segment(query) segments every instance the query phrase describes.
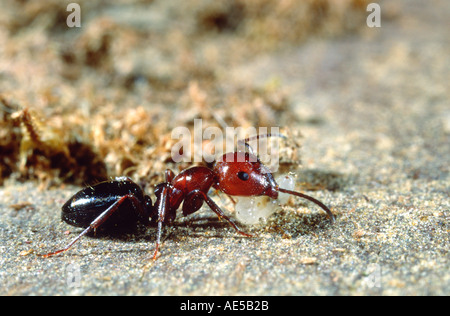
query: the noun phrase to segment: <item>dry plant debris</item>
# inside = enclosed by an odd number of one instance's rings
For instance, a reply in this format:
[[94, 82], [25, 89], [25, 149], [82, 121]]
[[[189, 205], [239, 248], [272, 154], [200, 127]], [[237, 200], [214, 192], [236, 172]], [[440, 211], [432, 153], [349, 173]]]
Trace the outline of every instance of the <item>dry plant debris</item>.
[[[363, 18], [367, 0], [315, 0], [301, 1], [236, 0], [217, 3], [208, 1], [130, 1], [107, 5], [102, 1], [77, 1], [83, 9], [83, 26], [79, 29], [69, 29], [65, 23], [67, 12], [59, 0], [44, 2], [8, 2], [0, 21], [0, 41], [5, 44], [0, 51], [0, 67], [2, 71], [0, 121], [0, 183], [12, 176], [18, 179], [37, 179], [46, 183], [70, 182], [82, 185], [121, 175], [131, 176], [138, 181], [160, 181], [165, 168], [186, 168], [183, 164], [175, 166], [171, 161], [170, 150], [174, 142], [169, 135], [175, 126], [192, 127], [195, 118], [203, 118], [203, 128], [210, 126], [273, 126], [286, 127], [297, 126], [302, 119], [293, 115], [290, 102], [279, 86], [269, 85], [265, 90], [236, 86], [220, 80], [222, 71], [255, 55], [301, 42], [311, 36], [329, 36], [356, 30], [353, 24]], [[289, 128], [291, 143], [282, 148], [282, 165], [292, 166], [299, 163], [299, 129]], [[160, 19], [151, 19], [153, 7], [161, 14]]]

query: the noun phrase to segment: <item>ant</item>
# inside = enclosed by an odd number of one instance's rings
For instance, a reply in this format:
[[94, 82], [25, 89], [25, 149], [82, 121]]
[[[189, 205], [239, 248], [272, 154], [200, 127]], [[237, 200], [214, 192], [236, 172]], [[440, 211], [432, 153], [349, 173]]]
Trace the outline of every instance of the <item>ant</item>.
[[71, 225], [86, 228], [64, 248], [41, 256], [48, 257], [67, 251], [83, 236], [100, 228], [111, 229], [115, 226], [136, 225], [138, 221], [145, 225], [157, 222], [157, 236], [153, 259], [156, 259], [160, 245], [163, 226], [164, 222], [173, 222], [176, 217], [176, 212], [182, 203], [182, 214], [186, 216], [198, 211], [205, 202], [213, 212], [217, 214], [219, 219], [223, 218], [240, 234], [247, 237], [253, 236], [241, 230], [221, 209], [208, 195], [209, 188], [214, 188], [230, 196], [259, 196], [264, 195], [277, 200], [279, 192], [297, 196], [308, 200], [316, 204], [324, 210], [334, 223], [335, 219], [330, 209], [321, 202], [312, 197], [302, 193], [281, 188], [276, 182], [270, 170], [260, 162], [259, 158], [252, 151], [247, 142], [263, 137], [282, 136], [282, 135], [266, 134], [247, 138], [238, 142], [245, 145], [251, 151], [226, 153], [211, 168], [203, 166], [195, 166], [182, 171], [176, 176], [169, 168], [165, 172], [165, 182], [158, 184], [155, 188], [156, 201], [153, 205], [150, 196], [144, 194], [143, 189], [137, 184], [127, 177], [120, 177], [85, 188], [78, 192], [62, 206], [62, 220]]

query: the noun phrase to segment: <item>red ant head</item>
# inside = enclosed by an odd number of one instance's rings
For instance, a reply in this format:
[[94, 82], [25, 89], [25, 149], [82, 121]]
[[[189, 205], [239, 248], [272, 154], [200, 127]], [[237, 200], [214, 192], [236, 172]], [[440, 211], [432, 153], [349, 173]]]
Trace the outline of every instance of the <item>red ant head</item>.
[[266, 195], [275, 199], [278, 197], [278, 186], [273, 177], [269, 169], [261, 163], [257, 157], [247, 152], [235, 152], [233, 153], [228, 153], [222, 156], [222, 160], [217, 162], [214, 168], [214, 171], [218, 179], [215, 187], [224, 193], [235, 196], [255, 196]]

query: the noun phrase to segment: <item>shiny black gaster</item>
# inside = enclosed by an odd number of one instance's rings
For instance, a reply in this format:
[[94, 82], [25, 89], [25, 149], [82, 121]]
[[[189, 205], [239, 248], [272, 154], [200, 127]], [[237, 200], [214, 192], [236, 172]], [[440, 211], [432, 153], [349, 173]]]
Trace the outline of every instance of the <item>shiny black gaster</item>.
[[87, 187], [77, 193], [63, 205], [61, 217], [63, 221], [73, 226], [86, 228], [107, 209], [120, 199], [128, 195], [133, 198], [126, 199], [114, 213], [110, 215], [101, 227], [102, 230], [108, 230], [115, 226], [126, 227], [136, 227], [136, 223], [140, 222], [145, 225], [149, 224], [149, 219], [152, 209], [152, 202], [149, 196], [145, 196], [141, 187], [128, 178], [117, 178], [112, 181], [102, 182], [93, 186]]

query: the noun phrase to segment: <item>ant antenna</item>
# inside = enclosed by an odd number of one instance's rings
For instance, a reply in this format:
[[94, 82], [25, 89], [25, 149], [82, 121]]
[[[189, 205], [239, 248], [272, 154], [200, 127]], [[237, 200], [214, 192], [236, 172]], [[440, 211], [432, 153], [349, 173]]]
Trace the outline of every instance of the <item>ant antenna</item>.
[[240, 146], [245, 146], [246, 148], [252, 155], [256, 156], [258, 155], [254, 153], [252, 148], [248, 143], [248, 142], [256, 140], [258, 140], [261, 138], [279, 137], [280, 138], [286, 139], [288, 138], [284, 135], [279, 133], [269, 133], [265, 134], [261, 134], [246, 138], [247, 139], [239, 140], [237, 141], [237, 145]]
[[[268, 133], [266, 134], [261, 134], [249, 137], [242, 140], [238, 140], [237, 142], [237, 146], [244, 146], [248, 150], [251, 155], [258, 156], [254, 152], [252, 147], [247, 143], [254, 140], [258, 140], [261, 138], [280, 137], [279, 138], [287, 139], [288, 138], [284, 135], [279, 133]], [[221, 125], [222, 129], [226, 129], [228, 125], [226, 124], [225, 120], [213, 111], [211, 111], [211, 113], [214, 119]]]
[[[335, 218], [333, 214], [329, 208], [321, 202], [318, 200], [308, 195], [298, 192], [285, 189], [278, 187], [275, 189], [280, 192], [292, 195], [298, 196], [298, 197], [306, 199], [314, 203], [324, 210], [328, 215], [334, 224]], [[288, 138], [284, 135], [279, 133], [269, 133], [267, 134], [262, 134], [247, 138], [243, 140], [238, 141], [238, 144], [246, 146], [246, 147], [252, 155], [253, 151], [251, 147], [248, 143], [250, 141], [257, 140], [261, 138], [276, 137], [284, 138], [284, 139]]]
[[285, 189], [278, 187], [277, 186], [276, 190], [283, 193], [287, 193], [288, 194], [297, 196], [308, 200], [314, 203], [323, 209], [328, 215], [333, 223], [335, 222], [335, 218], [333, 214], [329, 208], [321, 202], [318, 200], [308, 195], [298, 192]]
[[[328, 207], [318, 200], [308, 195], [299, 192], [281, 188], [277, 186], [276, 190], [280, 192], [296, 196], [302, 198], [306, 199], [314, 203], [324, 210], [328, 215], [333, 223], [335, 222], [335, 217], [331, 211]], [[286, 139], [287, 137], [285, 135], [278, 133], [269, 133], [267, 134], [263, 134], [250, 137], [243, 140], [238, 140], [238, 145], [244, 145], [248, 149], [250, 153], [254, 155], [252, 148], [248, 143], [248, 142], [262, 138], [277, 137]]]
[[0, 95], [0, 104], [4, 111], [10, 114], [12, 114], [16, 112], [17, 110], [14, 109], [10, 102], [6, 100], [3, 96]]

